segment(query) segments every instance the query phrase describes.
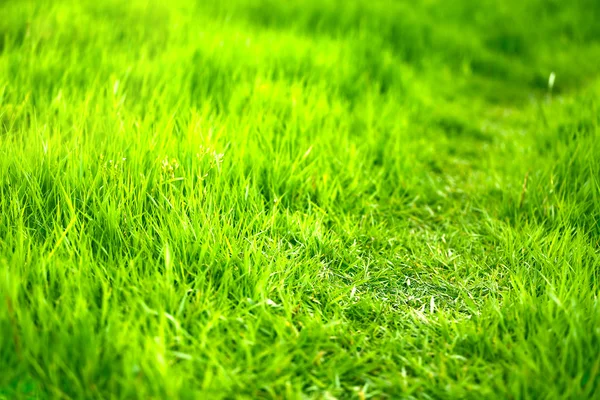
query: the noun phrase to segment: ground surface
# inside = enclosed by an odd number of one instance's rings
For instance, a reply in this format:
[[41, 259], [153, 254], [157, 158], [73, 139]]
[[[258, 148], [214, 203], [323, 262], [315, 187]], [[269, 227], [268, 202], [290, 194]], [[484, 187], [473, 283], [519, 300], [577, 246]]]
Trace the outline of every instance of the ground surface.
[[15, 1], [3, 0], [0, 9], [0, 398], [381, 398], [593, 398], [600, 393], [600, 127], [600, 1], [560, 1], [286, 1]]

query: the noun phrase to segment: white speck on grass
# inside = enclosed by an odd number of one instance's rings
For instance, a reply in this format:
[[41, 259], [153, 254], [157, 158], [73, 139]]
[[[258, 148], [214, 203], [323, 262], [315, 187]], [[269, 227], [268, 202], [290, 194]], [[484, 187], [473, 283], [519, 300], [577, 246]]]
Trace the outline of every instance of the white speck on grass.
[[272, 300], [271, 299], [267, 299], [266, 302], [266, 304], [272, 307], [279, 307], [279, 305]]
[[435, 309], [435, 303], [434, 296], [432, 296], [430, 300], [430, 313], [434, 313]]
[[311, 145], [304, 154], [302, 158], [302, 159], [306, 159], [310, 154], [313, 148], [313, 146]]
[[555, 82], [556, 76], [554, 72], [551, 72], [549, 76], [548, 83], [548, 87], [551, 91], [553, 89]]
[[176, 351], [172, 351], [171, 354], [172, 355], [176, 358], [184, 360], [193, 360], [193, 358], [191, 355], [184, 353]]

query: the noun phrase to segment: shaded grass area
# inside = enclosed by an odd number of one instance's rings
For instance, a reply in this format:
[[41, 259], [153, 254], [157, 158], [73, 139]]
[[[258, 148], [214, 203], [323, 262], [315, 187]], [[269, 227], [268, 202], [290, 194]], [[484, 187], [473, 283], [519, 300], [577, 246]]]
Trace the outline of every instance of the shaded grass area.
[[1, 2], [0, 57], [0, 396], [55, 398], [595, 398], [599, 390], [600, 308], [597, 301], [600, 229], [599, 32], [597, 2], [526, 1], [318, 2], [291, 1], [114, 2]]

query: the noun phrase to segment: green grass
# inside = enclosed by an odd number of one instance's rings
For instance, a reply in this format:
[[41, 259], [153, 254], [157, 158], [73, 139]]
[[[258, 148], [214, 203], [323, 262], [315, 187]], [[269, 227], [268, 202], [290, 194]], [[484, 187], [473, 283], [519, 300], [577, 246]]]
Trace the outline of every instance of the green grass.
[[596, 0], [324, 1], [227, 0], [195, 1], [4, 1], [0, 5], [0, 398], [188, 398], [425, 398], [583, 399], [600, 397], [600, 2]]

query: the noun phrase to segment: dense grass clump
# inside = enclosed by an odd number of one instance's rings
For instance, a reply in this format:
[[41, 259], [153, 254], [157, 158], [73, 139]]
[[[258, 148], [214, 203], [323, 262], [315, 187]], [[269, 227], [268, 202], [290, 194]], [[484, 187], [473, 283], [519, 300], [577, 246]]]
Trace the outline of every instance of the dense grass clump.
[[600, 3], [596, 0], [385, 1], [381, 0], [37, 1], [0, 1], [0, 398], [358, 398], [598, 398], [600, 392]]

